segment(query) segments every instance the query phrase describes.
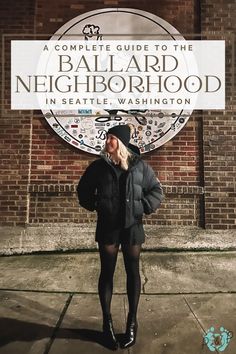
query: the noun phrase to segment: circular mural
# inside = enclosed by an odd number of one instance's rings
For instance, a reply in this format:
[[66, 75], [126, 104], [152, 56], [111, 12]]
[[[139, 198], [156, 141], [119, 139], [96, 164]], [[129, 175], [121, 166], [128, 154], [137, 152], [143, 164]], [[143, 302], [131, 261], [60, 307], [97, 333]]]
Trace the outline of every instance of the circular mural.
[[[119, 124], [132, 123], [135, 129], [131, 139], [132, 143], [140, 148], [141, 153], [145, 153], [155, 149], [164, 144], [176, 135], [185, 125], [191, 114], [191, 110], [185, 110], [184, 106], [177, 110], [151, 110], [147, 109], [127, 110], [120, 109], [112, 110], [101, 110], [101, 108], [91, 107], [91, 109], [65, 110], [62, 111], [53, 109], [42, 111], [46, 119], [52, 128], [59, 136], [72, 145], [77, 148], [93, 154], [99, 154], [105, 143], [107, 130], [113, 126]], [[109, 9], [102, 9], [82, 14], [71, 20], [65, 24], [52, 36], [51, 40], [79, 40], [84, 39], [85, 41], [94, 40], [102, 41], [103, 39], [108, 40], [116, 39], [131, 40], [185, 40], [178, 31], [171, 25], [157, 16], [141, 10], [122, 8], [113, 8]]]

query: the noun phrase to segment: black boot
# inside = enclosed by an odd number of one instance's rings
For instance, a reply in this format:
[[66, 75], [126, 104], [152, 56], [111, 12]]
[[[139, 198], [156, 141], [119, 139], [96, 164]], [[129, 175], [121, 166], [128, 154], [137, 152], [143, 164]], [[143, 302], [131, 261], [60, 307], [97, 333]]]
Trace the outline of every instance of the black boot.
[[124, 340], [122, 344], [122, 348], [124, 348], [124, 349], [132, 346], [135, 344], [136, 340], [138, 325], [136, 318], [136, 316], [131, 316], [133, 315], [129, 313], [128, 315], [127, 322], [126, 331]]
[[112, 319], [111, 315], [104, 315], [103, 318], [103, 331], [105, 338], [106, 343], [109, 347], [110, 349], [117, 350], [118, 348], [118, 342], [115, 335], [113, 325]]

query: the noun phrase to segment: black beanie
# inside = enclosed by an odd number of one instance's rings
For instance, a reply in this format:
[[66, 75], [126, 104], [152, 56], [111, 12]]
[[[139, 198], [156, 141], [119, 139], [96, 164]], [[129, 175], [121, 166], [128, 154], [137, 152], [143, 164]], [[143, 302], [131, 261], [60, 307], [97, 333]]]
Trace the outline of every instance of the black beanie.
[[130, 139], [130, 127], [127, 125], [118, 125], [109, 129], [107, 133], [108, 134], [114, 135], [116, 137], [127, 147], [129, 143]]

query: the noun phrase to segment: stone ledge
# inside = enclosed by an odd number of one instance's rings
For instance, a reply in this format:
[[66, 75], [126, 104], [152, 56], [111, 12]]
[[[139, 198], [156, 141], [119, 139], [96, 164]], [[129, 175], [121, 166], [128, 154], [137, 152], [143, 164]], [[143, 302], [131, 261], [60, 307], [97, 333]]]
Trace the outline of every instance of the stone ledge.
[[[22, 254], [38, 252], [69, 251], [74, 251], [97, 250], [97, 244], [94, 239], [95, 229], [95, 224], [51, 224], [29, 225], [26, 227], [0, 227], [1, 234], [0, 243], [0, 255], [5, 255]], [[185, 227], [179, 228], [173, 227], [151, 226], [145, 225], [146, 241], [143, 245], [143, 250], [168, 251], [178, 252], [183, 251], [207, 251], [211, 250], [218, 251], [236, 250], [236, 230], [207, 230], [195, 227]]]

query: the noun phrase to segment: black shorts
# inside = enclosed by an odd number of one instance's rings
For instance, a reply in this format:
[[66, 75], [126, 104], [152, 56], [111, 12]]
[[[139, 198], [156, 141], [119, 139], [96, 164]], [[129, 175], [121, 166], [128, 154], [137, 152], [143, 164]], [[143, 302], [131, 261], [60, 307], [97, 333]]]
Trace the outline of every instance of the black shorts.
[[95, 241], [100, 243], [101, 244], [115, 244], [119, 245], [120, 244], [139, 245], [145, 242], [145, 235], [142, 222], [138, 224], [135, 224], [128, 228], [116, 228], [112, 230], [105, 230], [97, 227]]

